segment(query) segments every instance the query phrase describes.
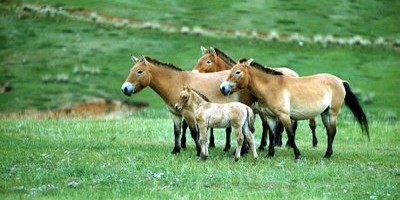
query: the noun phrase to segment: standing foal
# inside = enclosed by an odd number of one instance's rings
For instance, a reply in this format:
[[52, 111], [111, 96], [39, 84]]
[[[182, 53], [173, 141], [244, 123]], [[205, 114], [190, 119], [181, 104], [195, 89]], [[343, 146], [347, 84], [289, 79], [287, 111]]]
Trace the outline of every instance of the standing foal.
[[223, 128], [232, 127], [235, 131], [237, 146], [235, 154], [235, 162], [240, 158], [240, 153], [244, 139], [244, 137], [249, 144], [255, 161], [258, 157], [255, 147], [255, 143], [253, 134], [254, 130], [254, 114], [251, 108], [239, 102], [223, 103], [213, 103], [209, 102], [208, 98], [188, 86], [185, 85], [179, 97], [179, 102], [175, 104], [175, 108], [178, 112], [183, 109], [189, 110], [194, 113], [199, 133], [199, 140], [201, 149], [200, 154], [201, 158], [205, 160], [208, 156], [208, 149], [207, 145], [208, 141], [207, 136], [207, 128]]

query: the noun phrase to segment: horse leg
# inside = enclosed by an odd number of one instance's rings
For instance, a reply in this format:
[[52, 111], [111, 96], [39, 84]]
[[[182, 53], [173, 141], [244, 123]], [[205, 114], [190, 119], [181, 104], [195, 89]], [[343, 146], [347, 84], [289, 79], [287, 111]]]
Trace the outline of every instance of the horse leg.
[[269, 143], [267, 157], [273, 157], [275, 154], [275, 135], [277, 123], [276, 119], [274, 118], [269, 117], [267, 121], [269, 132]]
[[224, 148], [223, 151], [228, 152], [231, 147], [231, 140], [230, 136], [231, 136], [232, 129], [233, 128], [230, 127], [226, 128], [226, 143]]
[[174, 154], [176, 154], [180, 152], [181, 147], [180, 142], [180, 138], [182, 123], [182, 117], [177, 115], [172, 115], [173, 120], [174, 124], [174, 143], [175, 145], [171, 153]]
[[190, 132], [193, 139], [195, 143], [196, 149], [196, 156], [200, 156], [200, 147], [198, 131], [195, 127], [189, 126]]
[[235, 129], [236, 138], [237, 142], [237, 146], [235, 156], [235, 161], [238, 161], [239, 157], [240, 158], [242, 146], [243, 144], [244, 138], [242, 130], [242, 128], [240, 127], [236, 128]]
[[265, 140], [267, 140], [268, 128], [268, 124], [265, 118], [264, 120], [262, 116], [261, 118], [261, 114], [260, 117], [262, 121], [262, 126], [263, 128], [262, 135], [260, 143], [260, 146], [257, 148], [260, 150], [264, 150], [267, 145], [267, 141]]
[[203, 124], [198, 124], [199, 130], [199, 134], [200, 152], [200, 157], [204, 160], [206, 160], [208, 157], [208, 150], [207, 145], [208, 141], [207, 134], [207, 127]]
[[333, 152], [333, 144], [334, 138], [336, 134], [336, 120], [337, 116], [335, 116], [328, 112], [330, 111], [328, 110], [321, 114], [322, 121], [326, 129], [328, 138], [327, 143], [327, 148], [324, 158], [329, 158], [332, 156]]
[[249, 143], [250, 147], [251, 150], [253, 154], [253, 158], [256, 160], [258, 159], [258, 155], [255, 147], [255, 142], [254, 135], [250, 130], [250, 129], [246, 123], [243, 128], [243, 133], [245, 137], [245, 141]]
[[277, 123], [275, 131], [275, 146], [281, 147], [283, 143], [282, 142], [282, 136], [284, 129], [283, 124], [279, 121], [275, 122]]
[[182, 125], [182, 129], [181, 142], [181, 146], [182, 148], [186, 148], [186, 131], [188, 127], [188, 125], [186, 121], [184, 120]]
[[[296, 133], [296, 129], [297, 131], [298, 124], [297, 120], [291, 120], [293, 133], [295, 136]], [[289, 140], [287, 140], [286, 144], [286, 148], [287, 147], [293, 148], [289, 142]]]
[[214, 128], [210, 128], [210, 140], [209, 147], [211, 148], [215, 148], [215, 141], [213, 129]]
[[289, 115], [286, 115], [284, 114], [279, 117], [280, 120], [283, 124], [287, 133], [288, 133], [288, 139], [289, 143], [292, 147], [294, 151], [295, 159], [295, 161], [297, 161], [301, 159], [301, 154], [295, 142], [295, 134], [294, 134], [292, 125], [291, 120]]
[[316, 135], [316, 125], [315, 118], [311, 119], [309, 121], [309, 126], [312, 132], [312, 141], [313, 147], [317, 147], [318, 141]]

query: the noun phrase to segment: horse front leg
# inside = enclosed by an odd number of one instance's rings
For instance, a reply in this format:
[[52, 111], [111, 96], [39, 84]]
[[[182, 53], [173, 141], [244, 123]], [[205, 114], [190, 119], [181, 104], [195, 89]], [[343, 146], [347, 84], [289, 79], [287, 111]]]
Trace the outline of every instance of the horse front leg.
[[189, 126], [190, 132], [193, 139], [195, 143], [196, 149], [196, 156], [200, 156], [200, 150], [199, 135], [198, 131], [196, 127]]
[[267, 120], [262, 117], [261, 118], [261, 114], [260, 117], [262, 122], [262, 126], [263, 130], [262, 131], [262, 135], [260, 143], [260, 146], [257, 148], [260, 150], [264, 150], [267, 145], [267, 141], [268, 129], [268, 125]]
[[224, 152], [228, 152], [230, 150], [231, 146], [231, 135], [232, 129], [233, 128], [230, 127], [226, 128], [226, 141], [225, 146], [223, 150]]
[[209, 147], [211, 148], [215, 148], [215, 140], [213, 128], [211, 128], [210, 131], [210, 140]]
[[[291, 120], [292, 128], [294, 136], [296, 135], [296, 131], [298, 126], [298, 121], [296, 120]], [[293, 147], [290, 143], [289, 140], [287, 140], [286, 145], [286, 147], [294, 148]], [[283, 130], [283, 126], [282, 124], [282, 128]]]
[[277, 121], [275, 118], [269, 117], [267, 120], [269, 132], [269, 143], [267, 157], [273, 157], [275, 154], [275, 136]]
[[296, 162], [300, 160], [301, 158], [301, 154], [295, 142], [295, 135], [293, 131], [293, 127], [291, 121], [290, 116], [285, 114], [281, 114], [279, 118], [285, 128], [285, 129], [288, 134], [288, 139], [289, 145], [293, 148]]
[[181, 142], [181, 146], [182, 148], [186, 148], [186, 131], [188, 127], [188, 125], [186, 121], [184, 119], [182, 126], [182, 131]]
[[171, 153], [174, 154], [176, 154], [180, 152], [181, 146], [180, 142], [180, 138], [182, 123], [182, 117], [177, 115], [172, 114], [172, 116], [174, 124], [174, 147]]

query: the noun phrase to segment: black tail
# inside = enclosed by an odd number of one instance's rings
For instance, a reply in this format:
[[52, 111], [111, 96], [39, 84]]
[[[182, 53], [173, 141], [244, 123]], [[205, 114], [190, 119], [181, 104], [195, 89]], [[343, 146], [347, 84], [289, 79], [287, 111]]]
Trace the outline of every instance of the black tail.
[[351, 90], [349, 83], [345, 81], [343, 81], [343, 84], [345, 88], [346, 94], [345, 99], [345, 103], [347, 107], [351, 110], [353, 114], [356, 118], [360, 125], [363, 132], [367, 134], [369, 140], [370, 138], [369, 133], [369, 129], [368, 122], [367, 118], [357, 98], [353, 92]]

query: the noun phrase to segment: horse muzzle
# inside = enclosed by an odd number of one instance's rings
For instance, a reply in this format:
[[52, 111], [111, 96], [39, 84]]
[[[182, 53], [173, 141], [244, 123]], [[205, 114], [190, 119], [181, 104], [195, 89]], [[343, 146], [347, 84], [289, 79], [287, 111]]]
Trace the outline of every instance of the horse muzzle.
[[180, 104], [176, 103], [174, 106], [175, 110], [179, 112], [182, 110], [182, 107], [178, 105]]
[[126, 82], [121, 86], [121, 90], [125, 95], [130, 96], [134, 93], [135, 87], [132, 83]]
[[223, 95], [227, 96], [228, 95], [232, 92], [232, 86], [227, 82], [223, 82], [220, 86], [220, 91]]

